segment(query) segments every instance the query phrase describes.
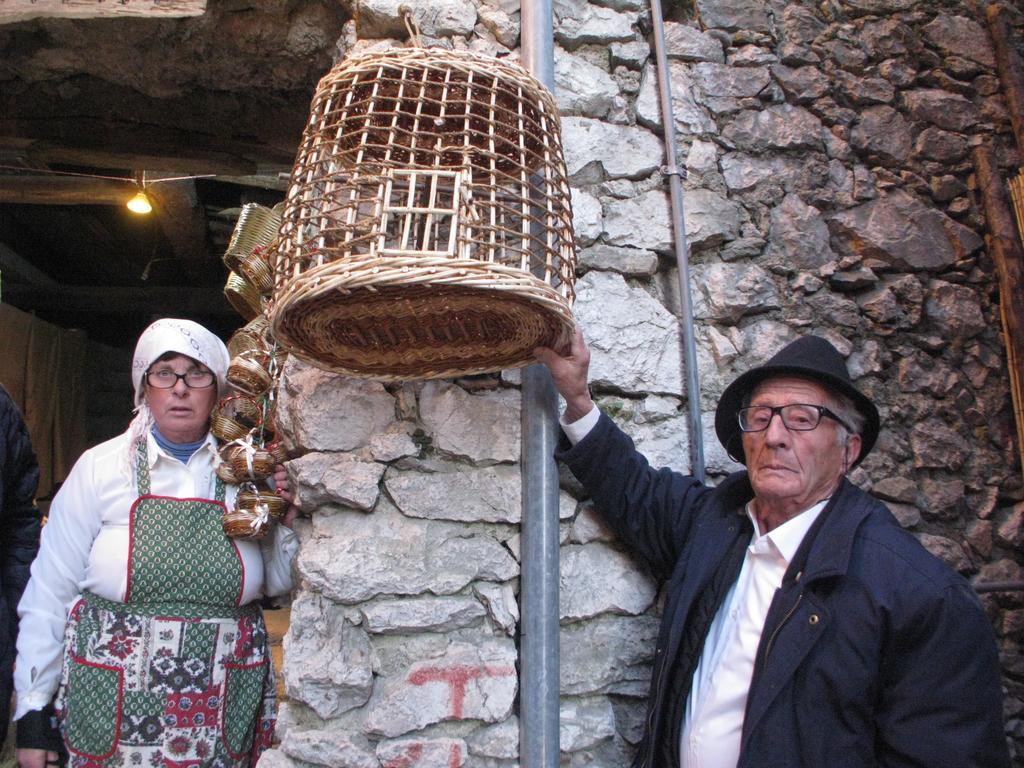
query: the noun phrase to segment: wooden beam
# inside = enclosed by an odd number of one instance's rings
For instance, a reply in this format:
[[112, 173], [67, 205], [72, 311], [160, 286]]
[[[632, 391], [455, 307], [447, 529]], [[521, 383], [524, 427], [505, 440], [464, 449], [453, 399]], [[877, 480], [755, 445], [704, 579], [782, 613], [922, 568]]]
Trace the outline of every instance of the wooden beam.
[[146, 192], [154, 204], [154, 210], [161, 228], [170, 243], [174, 255], [182, 261], [187, 269], [194, 272], [201, 270], [197, 276], [207, 278], [205, 267], [210, 260], [207, 252], [205, 211], [199, 201], [193, 180], [183, 179], [147, 185]]
[[198, 16], [206, 12], [206, 0], [122, 0], [118, 2], [106, 2], [102, 0], [5, 0], [0, 6], [0, 24], [9, 24], [37, 18], [56, 18], [81, 19], [106, 17], [164, 18]]
[[138, 190], [132, 182], [109, 179], [52, 175], [0, 176], [0, 203], [55, 205], [124, 205]]
[[18, 285], [4, 285], [2, 300], [24, 310], [56, 311], [73, 314], [80, 313], [101, 316], [116, 316], [147, 313], [171, 316], [208, 315], [238, 315], [225, 298], [221, 286], [183, 287], [106, 287], [61, 285], [46, 288]]
[[975, 148], [973, 155], [974, 164], [988, 229], [987, 242], [989, 251], [996, 265], [1000, 292], [1000, 304], [1007, 356], [1007, 361], [1018, 440], [1018, 452], [1024, 451], [1024, 371], [1021, 367], [1024, 363], [1024, 255], [1005, 185], [1000, 175], [995, 150], [990, 142], [984, 142]]
[[41, 288], [49, 288], [58, 284], [52, 278], [5, 244], [0, 243], [0, 275], [7, 279], [13, 275], [22, 281]]
[[1024, 64], [1014, 45], [1012, 29], [1009, 22], [1005, 8], [1000, 4], [987, 5], [985, 11], [994, 45], [997, 67], [1006, 100], [1019, 155], [1024, 159]]

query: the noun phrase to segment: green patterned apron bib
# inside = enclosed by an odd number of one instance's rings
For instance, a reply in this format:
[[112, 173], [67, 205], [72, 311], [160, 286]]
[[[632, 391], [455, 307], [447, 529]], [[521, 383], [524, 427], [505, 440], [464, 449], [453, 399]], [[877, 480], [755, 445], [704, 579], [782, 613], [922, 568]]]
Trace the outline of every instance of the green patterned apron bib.
[[139, 495], [130, 513], [128, 580], [125, 603], [113, 602], [86, 591], [70, 612], [65, 639], [65, 656], [58, 704], [72, 768], [139, 765], [152, 768], [245, 767], [253, 765], [272, 740], [275, 713], [273, 672], [262, 613], [257, 603], [239, 607], [243, 583], [243, 563], [236, 544], [223, 533], [224, 485], [218, 478], [214, 500], [152, 496], [145, 442], [140, 444], [137, 477]]

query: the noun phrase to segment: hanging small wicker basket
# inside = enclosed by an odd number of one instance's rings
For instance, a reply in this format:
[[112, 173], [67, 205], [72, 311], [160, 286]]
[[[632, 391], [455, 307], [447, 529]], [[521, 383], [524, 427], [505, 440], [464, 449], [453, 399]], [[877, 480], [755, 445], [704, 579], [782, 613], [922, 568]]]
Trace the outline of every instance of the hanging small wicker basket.
[[257, 317], [263, 310], [262, 298], [258, 289], [244, 277], [232, 271], [227, 278], [223, 292], [231, 305], [247, 322]]
[[279, 204], [270, 208], [254, 203], [250, 203], [243, 206], [232, 233], [228, 247], [223, 257], [223, 261], [230, 270], [237, 271], [240, 261], [250, 254], [254, 249], [267, 246], [276, 237], [280, 224], [283, 205]]
[[531, 363], [535, 346], [565, 347], [572, 337], [575, 258], [570, 199], [554, 100], [538, 81], [514, 63], [464, 51], [412, 48], [362, 54], [339, 64], [318, 83], [287, 193], [276, 255], [274, 295], [268, 311], [275, 339], [302, 359], [328, 370], [382, 380], [446, 377], [499, 370]]

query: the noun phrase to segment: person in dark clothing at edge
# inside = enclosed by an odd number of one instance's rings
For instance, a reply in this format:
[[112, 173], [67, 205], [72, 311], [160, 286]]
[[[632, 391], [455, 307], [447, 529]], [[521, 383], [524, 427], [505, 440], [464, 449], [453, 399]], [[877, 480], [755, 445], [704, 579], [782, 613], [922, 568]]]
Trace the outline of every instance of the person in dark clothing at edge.
[[646, 768], [853, 767], [1001, 768], [1010, 764], [1003, 724], [1000, 668], [991, 626], [969, 584], [904, 531], [886, 507], [844, 478], [871, 451], [880, 430], [878, 409], [851, 381], [842, 356], [826, 339], [807, 335], [786, 346], [765, 364], [748, 370], [726, 388], [716, 409], [715, 432], [728, 453], [747, 466], [714, 487], [669, 470], [651, 468], [629, 438], [593, 405], [588, 389], [589, 350], [579, 332], [565, 356], [543, 347], [534, 353], [549, 369], [567, 407], [561, 419], [564, 435], [556, 454], [582, 483], [621, 540], [667, 584], [660, 631], [655, 652], [644, 738], [634, 765]]
[[2, 497], [0, 501], [0, 746], [4, 743], [8, 728], [13, 685], [13, 670], [18, 622], [17, 606], [29, 577], [29, 568], [39, 548], [41, 514], [34, 501], [40, 474], [28, 431], [18, 407], [5, 389], [0, 385], [0, 480], [2, 484]]

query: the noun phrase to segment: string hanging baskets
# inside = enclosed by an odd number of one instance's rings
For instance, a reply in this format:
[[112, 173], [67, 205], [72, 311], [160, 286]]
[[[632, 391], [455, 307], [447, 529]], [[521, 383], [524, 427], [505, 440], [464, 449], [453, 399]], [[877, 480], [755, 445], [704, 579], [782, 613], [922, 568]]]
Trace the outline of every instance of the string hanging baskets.
[[362, 54], [339, 64], [319, 82], [292, 174], [277, 243], [273, 296], [268, 311], [274, 337], [292, 353], [324, 369], [381, 380], [445, 377], [498, 370], [531, 363], [534, 346], [564, 347], [572, 337], [575, 258], [570, 199], [554, 101], [542, 85], [516, 64], [468, 52], [412, 48]]

